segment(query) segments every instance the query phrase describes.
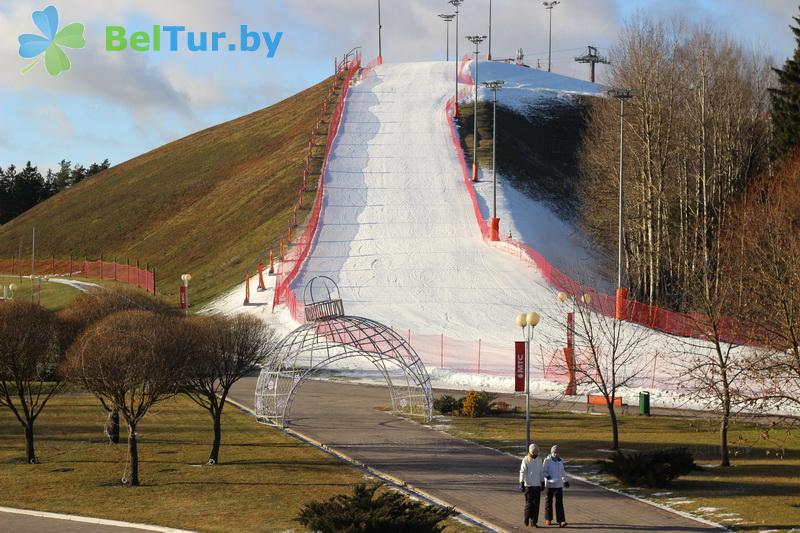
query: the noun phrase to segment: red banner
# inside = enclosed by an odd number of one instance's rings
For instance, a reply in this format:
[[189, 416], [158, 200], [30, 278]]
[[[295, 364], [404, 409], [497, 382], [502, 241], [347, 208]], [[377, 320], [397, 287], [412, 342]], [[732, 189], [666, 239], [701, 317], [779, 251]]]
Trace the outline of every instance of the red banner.
[[523, 341], [515, 341], [515, 369], [514, 373], [515, 379], [515, 392], [525, 392], [526, 364], [526, 343]]
[[184, 286], [180, 286], [180, 308], [183, 309], [187, 309], [188, 305], [186, 287]]

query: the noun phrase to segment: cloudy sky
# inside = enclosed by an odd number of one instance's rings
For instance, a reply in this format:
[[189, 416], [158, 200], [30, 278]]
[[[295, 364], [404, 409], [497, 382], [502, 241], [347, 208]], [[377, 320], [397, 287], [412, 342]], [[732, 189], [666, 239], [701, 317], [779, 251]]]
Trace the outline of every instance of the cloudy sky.
[[[335, 57], [360, 44], [367, 60], [377, 55], [376, 0], [61, 0], [54, 2], [31, 0], [0, 0], [0, 142], [0, 165], [23, 164], [29, 160], [43, 168], [54, 167], [61, 158], [85, 164], [108, 157], [114, 165], [192, 132], [270, 105], [330, 75]], [[795, 49], [788, 26], [798, 9], [796, 0], [564, 0], [553, 11], [553, 70], [566, 75], [587, 78], [587, 66], [575, 64], [573, 58], [591, 43], [607, 54], [626, 18], [639, 11], [667, 17], [677, 13], [730, 33], [747, 46], [769, 53], [781, 64]], [[186, 26], [186, 31], [225, 32], [237, 43], [241, 24], [257, 32], [284, 33], [274, 58], [268, 60], [264, 49], [254, 52], [188, 52], [185, 33], [179, 37], [179, 51], [143, 52], [105, 50], [106, 26], [124, 26], [128, 33], [150, 29], [154, 24]], [[383, 0], [383, 53], [385, 61], [444, 60], [445, 48], [445, 24], [435, 15], [451, 12], [446, 0]], [[547, 58], [547, 13], [538, 0], [494, 0], [493, 56], [510, 57], [521, 47], [530, 65]], [[30, 16], [52, 4], [58, 8], [60, 28], [77, 21], [85, 24], [87, 45], [83, 50], [66, 49], [73, 68], [55, 78], [48, 75], [42, 63], [23, 76], [20, 71], [35, 60], [20, 58], [17, 37], [24, 33], [39, 33]], [[464, 0], [461, 18], [461, 34], [486, 33], [489, 0]]]

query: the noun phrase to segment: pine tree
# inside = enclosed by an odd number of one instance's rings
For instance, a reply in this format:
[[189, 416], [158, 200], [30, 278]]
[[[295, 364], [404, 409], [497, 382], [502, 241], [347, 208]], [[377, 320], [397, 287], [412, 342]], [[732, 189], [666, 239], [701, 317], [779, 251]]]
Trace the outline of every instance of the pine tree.
[[69, 186], [70, 182], [71, 166], [72, 166], [71, 162], [66, 160], [62, 160], [59, 164], [59, 170], [55, 173], [54, 188], [57, 192], [63, 191]]
[[798, 26], [789, 26], [795, 36], [797, 43], [794, 55], [785, 62], [783, 69], [774, 69], [778, 77], [779, 87], [770, 89], [772, 105], [771, 113], [773, 125], [773, 140], [772, 157], [778, 158], [790, 152], [800, 141], [800, 16], [792, 17]]

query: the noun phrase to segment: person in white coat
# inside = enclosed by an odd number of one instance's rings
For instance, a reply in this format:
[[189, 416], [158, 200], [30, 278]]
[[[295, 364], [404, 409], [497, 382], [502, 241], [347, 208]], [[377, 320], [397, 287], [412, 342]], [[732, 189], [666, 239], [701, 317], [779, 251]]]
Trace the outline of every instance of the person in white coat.
[[544, 482], [543, 464], [540, 455], [539, 447], [534, 443], [529, 445], [527, 456], [522, 459], [519, 476], [520, 488], [525, 493], [524, 526], [532, 525], [538, 528], [538, 518], [541, 492]]
[[545, 521], [546, 525], [552, 525], [553, 515], [553, 500], [555, 497], [556, 509], [556, 517], [560, 528], [567, 527], [563, 502], [563, 488], [569, 486], [564, 467], [564, 463], [560, 456], [558, 445], [552, 445], [551, 452], [545, 459], [543, 463], [544, 482], [546, 490]]

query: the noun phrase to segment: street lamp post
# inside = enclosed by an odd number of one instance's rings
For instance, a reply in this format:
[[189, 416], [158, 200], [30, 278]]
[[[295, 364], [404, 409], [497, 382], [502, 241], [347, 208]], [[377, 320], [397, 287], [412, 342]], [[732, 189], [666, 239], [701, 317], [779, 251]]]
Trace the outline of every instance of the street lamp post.
[[377, 60], [379, 65], [383, 64], [382, 53], [382, 35], [381, 12], [381, 0], [378, 0], [378, 56]]
[[556, 5], [560, 4], [560, 0], [544, 1], [543, 5], [549, 12], [549, 22], [548, 57], [548, 72], [551, 72], [551, 59], [552, 37], [552, 15], [553, 9]]
[[190, 274], [182, 274], [181, 278], [183, 282], [183, 294], [184, 298], [183, 305], [186, 316], [189, 312], [189, 292], [188, 288], [189, 286], [189, 282], [192, 278]]
[[455, 93], [454, 114], [454, 118], [458, 117], [459, 70], [459, 7], [463, 4], [463, 0], [449, 0], [449, 3], [454, 6], [455, 10], [456, 31], [455, 40]]
[[450, 22], [455, 18], [455, 14], [439, 14], [438, 16], [444, 20], [446, 24], [446, 61], [449, 61], [449, 30]]
[[516, 318], [516, 322], [517, 326], [521, 327], [526, 344], [526, 383], [525, 387], [526, 401], [526, 450], [531, 443], [530, 428], [530, 343], [533, 337], [534, 329], [538, 324], [540, 320], [540, 316], [535, 312], [519, 314]]
[[496, 137], [496, 120], [497, 98], [497, 92], [504, 85], [504, 81], [499, 80], [484, 82], [484, 84], [487, 88], [493, 91], [493, 137], [492, 148], [493, 190], [493, 207], [491, 223], [490, 240], [495, 241], [499, 241], [499, 219], [497, 215], [497, 184], [496, 161], [496, 148], [497, 144]]
[[629, 89], [613, 89], [608, 92], [609, 96], [618, 99], [620, 103], [620, 137], [619, 160], [619, 179], [618, 210], [618, 284], [616, 294], [615, 316], [618, 321], [624, 318], [625, 301], [627, 298], [627, 289], [622, 288], [623, 240], [624, 236], [623, 219], [624, 213], [623, 209], [624, 205], [624, 176], [623, 172], [624, 154], [624, 111], [625, 101], [632, 98], [634, 93]]
[[478, 88], [479, 78], [478, 74], [479, 52], [479, 45], [487, 38], [484, 36], [473, 35], [465, 37], [475, 45], [475, 54], [474, 105], [474, 110], [473, 123], [474, 127], [473, 144], [473, 158], [472, 179], [473, 183], [478, 181], [477, 143], [477, 130], [478, 108]]

